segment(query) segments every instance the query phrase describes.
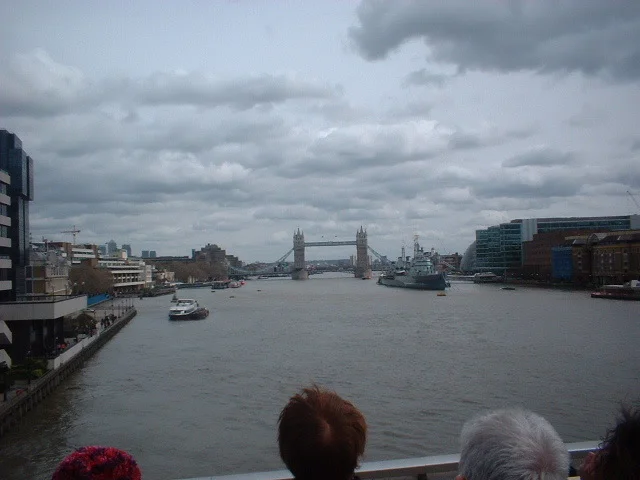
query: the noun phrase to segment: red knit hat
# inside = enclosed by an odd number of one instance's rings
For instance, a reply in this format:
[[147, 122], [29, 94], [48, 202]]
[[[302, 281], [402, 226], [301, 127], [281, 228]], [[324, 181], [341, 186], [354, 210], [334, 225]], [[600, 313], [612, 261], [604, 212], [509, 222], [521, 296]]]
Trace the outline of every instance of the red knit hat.
[[52, 480], [141, 480], [141, 472], [134, 458], [126, 452], [113, 447], [87, 446], [79, 449], [69, 455], [61, 462], [52, 476]]

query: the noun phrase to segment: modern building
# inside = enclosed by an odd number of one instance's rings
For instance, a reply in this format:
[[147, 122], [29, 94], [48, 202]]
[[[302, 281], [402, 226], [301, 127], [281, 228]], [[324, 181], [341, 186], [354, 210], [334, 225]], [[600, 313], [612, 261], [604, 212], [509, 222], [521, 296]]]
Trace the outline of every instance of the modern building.
[[106, 243], [106, 251], [107, 255], [112, 256], [110, 255], [115, 255], [118, 249], [117, 244], [113, 239]]
[[[7, 215], [11, 201], [8, 193], [10, 182], [10, 178], [7, 172], [0, 170], [0, 253], [0, 285], [0, 301], [10, 300], [12, 297], [13, 284], [12, 279], [12, 262], [9, 252], [11, 245], [10, 231], [11, 227], [11, 218]], [[4, 364], [11, 367], [11, 358], [4, 348], [12, 343], [12, 334], [7, 324], [0, 317], [0, 365]]]
[[149, 258], [156, 258], [157, 256], [156, 251], [154, 250], [150, 250], [149, 253]]
[[465, 273], [472, 272], [476, 270], [476, 241], [473, 241], [467, 248], [461, 259], [460, 270]]
[[624, 216], [588, 217], [572, 217], [520, 219], [476, 231], [476, 271], [488, 271], [503, 272], [509, 270], [521, 269], [523, 262], [523, 243], [532, 240], [535, 234], [559, 231], [594, 231], [615, 231], [635, 229], [640, 228], [640, 215], [628, 215]]
[[[12, 283], [12, 290], [11, 299], [15, 300], [17, 296], [25, 293], [25, 288], [23, 280], [20, 276], [23, 271], [21, 267], [25, 267], [29, 260], [29, 244], [30, 240], [29, 227], [29, 202], [33, 200], [33, 159], [26, 154], [22, 147], [22, 143], [19, 137], [5, 130], [0, 130], [0, 170], [7, 173], [9, 178], [4, 177], [4, 181], [0, 181], [4, 186], [4, 195], [8, 195], [10, 199], [3, 198], [10, 222], [5, 221], [3, 233], [8, 234], [9, 242], [4, 241], [4, 246], [0, 248], [0, 255], [7, 255], [12, 260], [10, 279]], [[6, 200], [10, 200], [7, 206]]]
[[142, 250], [141, 254], [141, 258], [145, 259], [148, 258], [149, 258], [149, 251], [147, 250]]
[[63, 317], [87, 306], [86, 296], [73, 297], [55, 294], [61, 291], [60, 284], [64, 283], [63, 276], [57, 266], [47, 269], [47, 258], [42, 265], [37, 259], [34, 265], [30, 264], [30, 245], [29, 202], [34, 199], [33, 180], [33, 160], [24, 152], [20, 138], [5, 130], [0, 130], [0, 360], [10, 366], [14, 362], [20, 362], [29, 355], [42, 356], [50, 354], [58, 343], [63, 340]]
[[121, 249], [127, 252], [127, 256], [130, 257], [132, 256], [132, 252], [131, 245], [127, 244], [122, 244]]
[[[9, 216], [9, 210], [11, 203], [11, 199], [8, 194], [10, 183], [10, 177], [6, 171], [0, 170], [0, 301], [11, 300], [13, 295], [12, 266], [12, 262], [10, 253], [11, 243], [11, 230], [12, 222]], [[0, 320], [0, 330], [2, 327]]]

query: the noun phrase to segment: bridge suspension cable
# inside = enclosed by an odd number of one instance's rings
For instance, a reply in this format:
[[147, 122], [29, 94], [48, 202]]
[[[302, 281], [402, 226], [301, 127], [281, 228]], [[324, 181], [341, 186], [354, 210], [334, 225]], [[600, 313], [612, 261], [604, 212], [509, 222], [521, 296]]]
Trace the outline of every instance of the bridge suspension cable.
[[288, 252], [275, 261], [271, 263], [266, 267], [262, 269], [258, 270], [250, 270], [238, 267], [234, 267], [227, 262], [227, 266], [230, 272], [239, 274], [254, 275], [258, 275], [263, 273], [272, 272], [273, 265], [277, 265], [285, 261], [291, 254], [294, 250], [292, 247]]
[[386, 256], [384, 256], [380, 254], [374, 249], [370, 246], [368, 246], [368, 250], [375, 256], [384, 264], [386, 264], [391, 263]]

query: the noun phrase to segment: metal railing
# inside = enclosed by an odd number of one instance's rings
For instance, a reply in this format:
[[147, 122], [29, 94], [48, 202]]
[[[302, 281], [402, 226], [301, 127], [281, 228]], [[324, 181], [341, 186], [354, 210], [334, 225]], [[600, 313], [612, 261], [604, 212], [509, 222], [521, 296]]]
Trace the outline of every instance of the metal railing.
[[[405, 459], [370, 462], [363, 463], [355, 473], [361, 480], [374, 479], [414, 478], [418, 480], [426, 480], [437, 477], [446, 478], [453, 478], [457, 473], [459, 454], [440, 455]], [[183, 480], [293, 480], [292, 474], [287, 470], [257, 472], [222, 476], [200, 477]], [[587, 441], [566, 444], [570, 454], [572, 465], [577, 466], [588, 453], [597, 449], [600, 442], [594, 441]]]
[[22, 294], [24, 295], [19, 295], [15, 301], [5, 302], [0, 302], [0, 303], [4, 304], [35, 303], [53, 303], [81, 297], [86, 296], [86, 294]]

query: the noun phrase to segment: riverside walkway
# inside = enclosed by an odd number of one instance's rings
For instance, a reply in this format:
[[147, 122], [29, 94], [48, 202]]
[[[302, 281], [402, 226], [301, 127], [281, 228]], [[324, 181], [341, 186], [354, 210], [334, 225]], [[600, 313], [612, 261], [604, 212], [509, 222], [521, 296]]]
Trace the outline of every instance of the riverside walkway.
[[137, 313], [132, 300], [125, 298], [116, 298], [101, 303], [84, 311], [93, 315], [97, 322], [97, 327], [93, 335], [84, 337], [56, 356], [48, 359], [48, 371], [42, 377], [22, 384], [16, 385], [8, 392], [7, 399], [0, 403], [0, 437], [12, 426], [19, 422], [21, 418], [54, 390], [64, 379], [82, 366], [85, 360], [89, 358], [97, 351], [133, 318]]

